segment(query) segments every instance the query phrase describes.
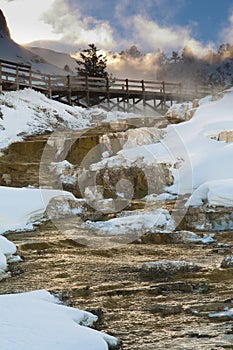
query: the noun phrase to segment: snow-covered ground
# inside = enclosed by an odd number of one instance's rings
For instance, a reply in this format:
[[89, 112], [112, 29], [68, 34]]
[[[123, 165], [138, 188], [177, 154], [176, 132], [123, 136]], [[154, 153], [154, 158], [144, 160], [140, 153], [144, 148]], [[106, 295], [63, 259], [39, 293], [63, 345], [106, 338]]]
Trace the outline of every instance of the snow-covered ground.
[[43, 290], [40, 290], [27, 293], [0, 295], [0, 308], [1, 312], [0, 321], [0, 348], [3, 350], [67, 350], [107, 350], [109, 345], [117, 345], [117, 339], [108, 335], [90, 328], [97, 319], [97, 317], [91, 313], [62, 305], [59, 305], [59, 300], [49, 293]]
[[59, 127], [68, 130], [81, 130], [94, 125], [99, 121], [112, 122], [116, 121], [120, 119], [125, 119], [131, 117], [135, 117], [135, 115], [121, 112], [107, 112], [97, 108], [89, 110], [78, 107], [74, 107], [51, 100], [41, 93], [28, 89], [17, 91], [5, 92], [0, 95], [0, 110], [1, 114], [0, 125], [0, 149], [3, 149], [7, 147], [12, 143], [18, 141], [22, 141], [24, 137], [41, 134], [51, 133]]

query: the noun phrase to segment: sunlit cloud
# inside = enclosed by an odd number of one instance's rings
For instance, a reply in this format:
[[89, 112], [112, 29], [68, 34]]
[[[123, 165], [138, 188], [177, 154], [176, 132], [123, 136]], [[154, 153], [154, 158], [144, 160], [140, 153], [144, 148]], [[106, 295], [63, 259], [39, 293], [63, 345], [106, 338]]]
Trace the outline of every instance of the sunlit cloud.
[[68, 3], [63, 0], [55, 0], [52, 5], [50, 9], [43, 15], [43, 20], [48, 24], [52, 26], [54, 33], [59, 34], [62, 38], [61, 40], [73, 45], [77, 45], [77, 49], [87, 45], [89, 43], [94, 43], [102, 48], [110, 49], [116, 46], [114, 39], [113, 29], [111, 27], [108, 21], [102, 21], [95, 19], [97, 18], [83, 16], [78, 7], [74, 9], [69, 6]]
[[35, 40], [41, 40], [46, 39], [55, 40], [60, 38], [56, 33], [52, 33], [51, 26], [42, 22], [41, 15], [49, 9], [52, 5], [54, 1], [52, 0], [42, 0], [38, 1], [26, 0], [0, 0], [0, 7], [6, 16], [7, 20], [13, 40], [20, 44], [28, 42]]
[[233, 10], [229, 17], [228, 21], [225, 26], [220, 33], [220, 38], [223, 42], [231, 44], [233, 44]]
[[137, 40], [137, 45], [141, 48], [146, 51], [154, 51], [158, 48], [166, 52], [170, 52], [173, 50], [181, 50], [184, 46], [188, 46], [192, 49], [193, 53], [199, 56], [205, 55], [209, 49], [210, 49], [214, 46], [210, 43], [204, 47], [201, 42], [193, 38], [191, 34], [191, 30], [189, 28], [176, 26], [176, 27], [161, 26], [154, 21], [150, 21], [139, 15], [138, 16], [134, 16], [133, 20], [135, 40]]

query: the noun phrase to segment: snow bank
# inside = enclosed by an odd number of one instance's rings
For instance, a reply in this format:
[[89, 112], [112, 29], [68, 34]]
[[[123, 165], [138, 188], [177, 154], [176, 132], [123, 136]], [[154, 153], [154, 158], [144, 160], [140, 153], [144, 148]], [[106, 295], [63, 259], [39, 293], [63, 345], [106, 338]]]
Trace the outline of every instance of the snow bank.
[[153, 233], [154, 232], [160, 232], [164, 231], [166, 232], [175, 230], [175, 224], [168, 211], [164, 209], [157, 209], [153, 211], [142, 211], [126, 212], [124, 216], [117, 218], [111, 219], [107, 221], [96, 221], [98, 222], [87, 221], [83, 226], [87, 226], [102, 234], [110, 235], [124, 235], [132, 233], [138, 233], [142, 234], [149, 231]]
[[7, 231], [29, 230], [33, 229], [33, 223], [39, 220], [41, 220], [45, 212], [46, 207], [51, 199], [63, 196], [75, 199], [75, 198], [71, 193], [63, 191], [55, 190], [42, 189], [26, 188], [18, 188], [6, 187], [0, 186], [0, 234], [2, 234]]
[[18, 256], [14, 256], [14, 255], [16, 252], [16, 247], [14, 243], [9, 241], [8, 239], [2, 236], [0, 236], [0, 280], [4, 277], [6, 276], [5, 271], [7, 269], [7, 265], [8, 261], [18, 260], [21, 258]]
[[27, 293], [4, 295], [0, 295], [0, 308], [1, 312], [0, 325], [0, 335], [1, 349], [8, 350], [68, 350], [108, 350], [108, 344], [113, 345], [117, 344], [116, 338], [86, 327], [92, 325], [97, 320], [97, 316], [90, 313], [62, 305], [58, 305], [59, 301], [48, 292], [41, 290]]
[[216, 206], [233, 207], [233, 178], [229, 179], [219, 180], [214, 181], [210, 181], [203, 184], [196, 189], [186, 204], [186, 206], [201, 206], [205, 202], [210, 206]]

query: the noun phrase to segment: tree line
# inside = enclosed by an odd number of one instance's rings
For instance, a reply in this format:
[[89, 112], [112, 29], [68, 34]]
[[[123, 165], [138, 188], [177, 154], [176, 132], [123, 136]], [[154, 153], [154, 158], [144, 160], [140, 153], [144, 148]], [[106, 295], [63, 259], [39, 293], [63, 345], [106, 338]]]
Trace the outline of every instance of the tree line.
[[[169, 55], [159, 49], [155, 52], [155, 60], [154, 64], [157, 68], [157, 79], [178, 79], [184, 77], [203, 84], [233, 84], [233, 45], [227, 44], [221, 44], [216, 52], [210, 50], [204, 55], [201, 58], [197, 56], [189, 46], [185, 46], [181, 51], [174, 51]], [[77, 64], [77, 73], [82, 76], [89, 76], [103, 78], [108, 78], [109, 74], [107, 70], [107, 57], [100, 53], [98, 48], [93, 43], [88, 45], [88, 49], [83, 49], [80, 53], [80, 58], [76, 60]], [[141, 53], [135, 45], [130, 47], [130, 48], [120, 52], [119, 55], [123, 58], [130, 57], [130, 59], [136, 59], [140, 61], [145, 55]]]

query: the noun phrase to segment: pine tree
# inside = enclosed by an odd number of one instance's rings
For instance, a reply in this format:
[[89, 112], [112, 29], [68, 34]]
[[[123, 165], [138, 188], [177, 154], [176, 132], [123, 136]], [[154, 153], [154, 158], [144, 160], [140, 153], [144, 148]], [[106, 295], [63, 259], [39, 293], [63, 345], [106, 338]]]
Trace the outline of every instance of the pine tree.
[[107, 58], [101, 54], [99, 55], [96, 53], [99, 51], [93, 43], [88, 45], [90, 47], [87, 49], [85, 49], [81, 51], [79, 60], [76, 60], [78, 67], [76, 68], [79, 75], [92, 77], [107, 78], [108, 76], [108, 72], [106, 71], [107, 63]]

